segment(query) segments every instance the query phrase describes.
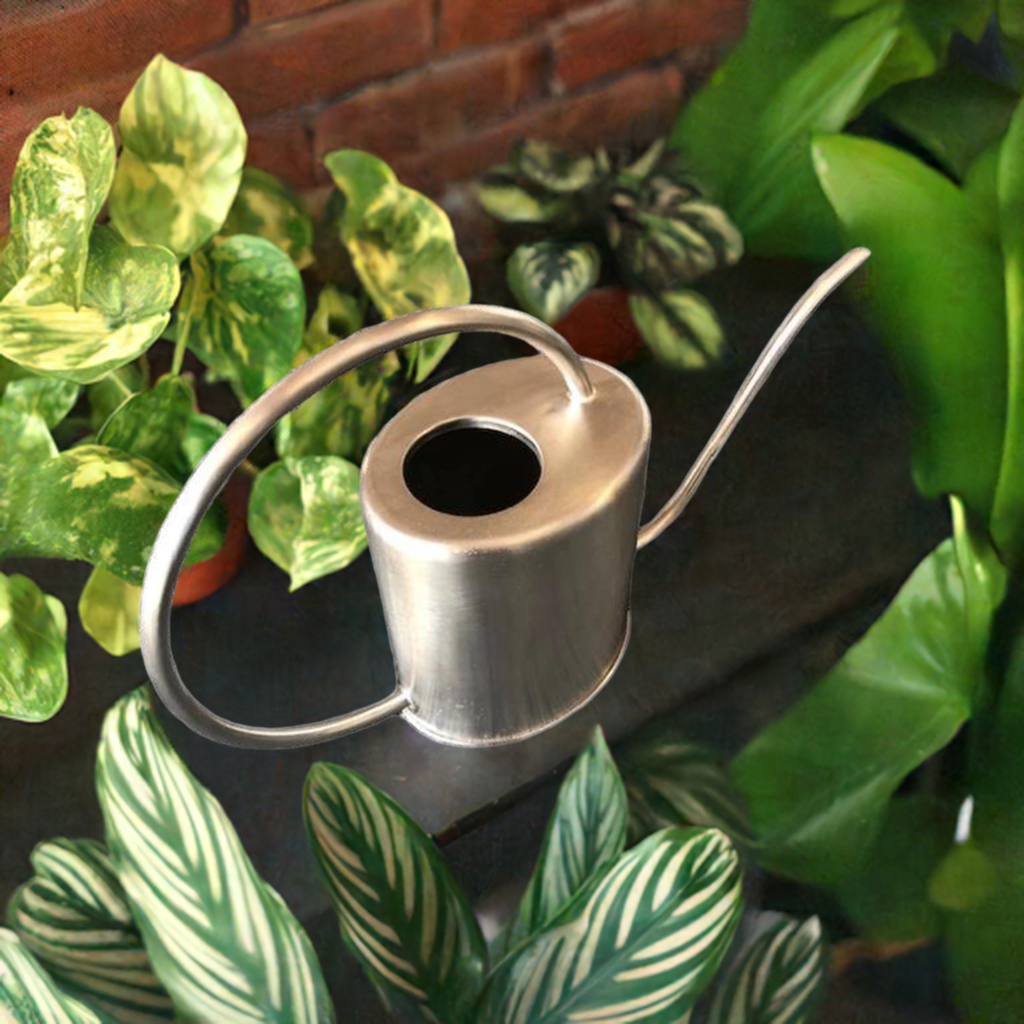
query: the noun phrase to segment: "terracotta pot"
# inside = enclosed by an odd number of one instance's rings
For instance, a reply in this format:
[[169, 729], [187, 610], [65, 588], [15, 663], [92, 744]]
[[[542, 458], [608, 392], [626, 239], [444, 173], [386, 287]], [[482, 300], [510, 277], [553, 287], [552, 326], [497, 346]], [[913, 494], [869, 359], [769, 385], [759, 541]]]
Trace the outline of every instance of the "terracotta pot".
[[243, 467], [230, 478], [221, 495], [228, 514], [228, 525], [223, 546], [214, 556], [184, 568], [180, 574], [175, 589], [172, 603], [174, 607], [191, 604], [211, 595], [232, 580], [240, 569], [248, 545], [247, 510], [253, 479], [252, 474]]
[[616, 366], [638, 355], [644, 346], [642, 337], [634, 322], [628, 306], [629, 290], [620, 286], [606, 286], [594, 290], [574, 306], [566, 316], [553, 326], [580, 355]]

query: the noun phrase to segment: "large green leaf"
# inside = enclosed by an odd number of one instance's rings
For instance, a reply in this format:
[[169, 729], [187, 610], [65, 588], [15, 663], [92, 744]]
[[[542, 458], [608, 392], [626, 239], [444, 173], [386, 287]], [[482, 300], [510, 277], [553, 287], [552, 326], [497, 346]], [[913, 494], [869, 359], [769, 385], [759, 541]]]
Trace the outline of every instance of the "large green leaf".
[[930, 498], [952, 493], [960, 495], [974, 511], [988, 519], [995, 494], [1006, 421], [1006, 325], [1002, 263], [997, 240], [989, 236], [983, 212], [946, 177], [900, 151], [871, 140], [842, 136], [818, 138], [813, 145], [818, 176], [838, 215], [849, 243], [867, 246], [872, 252], [871, 310], [906, 389], [914, 417], [913, 470], [918, 487]]
[[10, 381], [2, 390], [0, 404], [16, 415], [38, 415], [45, 423], [48, 428], [53, 428], [65, 418], [76, 402], [80, 391], [80, 386], [71, 381], [29, 375]]
[[156, 974], [183, 1018], [227, 1023], [272, 1022], [276, 1024], [325, 1024], [336, 1019], [309, 937], [275, 891], [257, 876], [220, 804], [186, 769], [158, 724], [144, 692], [138, 689], [118, 702], [106, 716], [97, 756], [97, 786], [110, 852]]
[[555, 323], [564, 317], [574, 305], [596, 285], [600, 272], [600, 256], [596, 246], [588, 242], [566, 243], [554, 241], [542, 241], [534, 243], [525, 243], [517, 247], [509, 259], [507, 273], [509, 287], [523, 309], [548, 323]]
[[[445, 212], [425, 196], [401, 184], [388, 166], [378, 158], [357, 150], [338, 150], [327, 155], [323, 162], [347, 200], [340, 228], [357, 273], [375, 306], [387, 320], [420, 309], [469, 303], [471, 294], [468, 272], [457, 250], [453, 229]], [[454, 334], [416, 343], [406, 349], [416, 383], [425, 379], [435, 368], [455, 340]]]
[[157, 54], [140, 77], [122, 105], [118, 127], [123, 147], [109, 202], [111, 220], [128, 241], [165, 246], [182, 259], [200, 248], [222, 227], [239, 187], [247, 142], [246, 131], [234, 103], [221, 87], [202, 73], [188, 70]]
[[109, 654], [119, 657], [139, 649], [140, 641], [138, 621], [140, 608], [141, 587], [127, 582], [109, 572], [101, 566], [96, 566], [92, 571], [79, 598], [78, 607], [79, 618], [85, 631]]
[[263, 554], [289, 574], [292, 591], [314, 580], [339, 570], [351, 563], [368, 546], [359, 504], [359, 469], [353, 464], [335, 456], [309, 456], [275, 462], [261, 472], [254, 485], [249, 503], [248, 524], [253, 539]]
[[452, 877], [434, 843], [400, 806], [353, 772], [321, 761], [309, 769], [302, 801], [307, 833], [320, 873], [338, 915], [344, 940], [363, 966], [387, 1003], [406, 1020], [466, 1024], [476, 1019], [472, 1006], [481, 986], [487, 958], [483, 937], [466, 899]]
[[732, 777], [749, 804], [761, 861], [773, 871], [827, 887], [838, 885], [859, 870], [879, 834], [889, 801], [907, 774], [950, 742], [975, 709], [987, 701], [984, 662], [988, 630], [971, 627], [990, 622], [1004, 590], [1005, 576], [990, 565], [963, 564], [968, 545], [945, 541], [917, 567], [885, 613], [831, 671], [783, 717], [758, 735], [732, 764]]
[[109, 417], [127, 398], [145, 388], [148, 381], [140, 366], [140, 362], [148, 369], [144, 361], [124, 365], [88, 387], [86, 392], [90, 410], [90, 426], [94, 432], [98, 432]]
[[57, 448], [44, 420], [38, 415], [16, 411], [0, 401], [0, 556], [11, 552], [18, 542], [18, 518], [23, 512], [20, 490], [26, 480], [30, 479], [37, 466], [57, 456]]
[[820, 920], [816, 917], [801, 921], [777, 913], [760, 913], [756, 919], [751, 934], [737, 957], [729, 966], [719, 984], [708, 1018], [708, 1024], [811, 1024], [824, 997], [827, 981], [827, 961]]
[[27, 721], [43, 721], [53, 716], [63, 704], [67, 693], [68, 675], [65, 647], [67, 620], [63, 605], [57, 598], [43, 593], [34, 582], [22, 575], [6, 576], [0, 572], [0, 716]]
[[567, 905], [575, 897], [619, 857], [625, 846], [627, 810], [626, 791], [599, 727], [589, 745], [578, 758], [561, 786], [556, 806], [550, 819], [537, 864], [517, 911], [501, 944], [504, 949], [512, 949], [548, 926]]
[[253, 167], [245, 167], [242, 172], [240, 187], [220, 232], [224, 236], [244, 234], [262, 237], [272, 242], [288, 255], [300, 270], [312, 264], [313, 224], [296, 195], [289, 187], [271, 174]]
[[706, 368], [721, 362], [728, 350], [723, 328], [711, 303], [697, 292], [687, 288], [678, 288], [653, 295], [635, 292], [629, 296], [629, 308], [645, 342], [659, 361], [675, 369], [693, 370]]
[[92, 840], [60, 839], [39, 844], [30, 857], [36, 875], [17, 890], [8, 907], [8, 919], [26, 948], [32, 952], [58, 982], [78, 998], [104, 1011], [123, 1024], [153, 1024], [175, 1018], [172, 1003], [154, 974], [125, 893], [105, 847]]
[[489, 980], [481, 1005], [481, 1019], [509, 1024], [566, 1024], [571, 1021], [634, 1022], [673, 1024], [683, 1018], [718, 969], [739, 922], [742, 904], [740, 873], [737, 854], [723, 834], [714, 830], [669, 830], [657, 833], [620, 857], [595, 888], [587, 890], [562, 913], [553, 925], [500, 964]]
[[209, 367], [211, 379], [229, 380], [243, 404], [251, 403], [291, 369], [302, 340], [305, 317], [305, 295], [301, 277], [294, 263], [272, 241], [252, 236], [238, 234], [205, 251], [193, 255], [191, 262], [193, 273], [183, 289], [180, 307], [185, 321], [178, 329], [187, 335], [188, 345]]
[[12, 1024], [118, 1024], [114, 1019], [98, 1010], [93, 1009], [71, 996], [61, 991], [22, 944], [14, 932], [0, 928], [0, 1015]]

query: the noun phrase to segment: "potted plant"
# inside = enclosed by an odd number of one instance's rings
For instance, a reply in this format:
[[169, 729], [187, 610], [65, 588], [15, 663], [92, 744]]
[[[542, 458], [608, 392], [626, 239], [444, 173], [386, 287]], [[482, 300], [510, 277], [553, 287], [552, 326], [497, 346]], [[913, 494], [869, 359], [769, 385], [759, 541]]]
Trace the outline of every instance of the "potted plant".
[[573, 154], [547, 143], [527, 139], [514, 149], [507, 164], [494, 168], [476, 186], [480, 203], [497, 219], [515, 225], [525, 237], [508, 258], [508, 287], [525, 310], [554, 325], [581, 354], [618, 363], [636, 354], [645, 343], [660, 361], [681, 369], [696, 369], [716, 364], [726, 352], [726, 339], [712, 305], [689, 285], [716, 268], [737, 263], [743, 251], [742, 237], [722, 209], [715, 205], [677, 160], [665, 155], [663, 141], [656, 142], [637, 161], [615, 165], [603, 149], [592, 156]]

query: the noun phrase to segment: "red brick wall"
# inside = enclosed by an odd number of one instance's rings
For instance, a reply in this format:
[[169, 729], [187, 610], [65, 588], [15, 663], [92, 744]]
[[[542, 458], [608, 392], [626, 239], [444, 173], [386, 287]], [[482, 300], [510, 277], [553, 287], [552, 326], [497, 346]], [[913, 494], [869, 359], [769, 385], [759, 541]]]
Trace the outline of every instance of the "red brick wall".
[[517, 137], [536, 136], [587, 147], [648, 141], [668, 128], [692, 80], [706, 72], [743, 31], [747, 0], [279, 0], [0, 0], [0, 225], [6, 225], [10, 177], [24, 136], [44, 117], [87, 104], [114, 122], [121, 102], [139, 72], [157, 51], [202, 70], [224, 86], [238, 105], [250, 132], [249, 161], [304, 189], [326, 183], [322, 154], [341, 146], [367, 149], [392, 162], [402, 179], [435, 195], [502, 160]]

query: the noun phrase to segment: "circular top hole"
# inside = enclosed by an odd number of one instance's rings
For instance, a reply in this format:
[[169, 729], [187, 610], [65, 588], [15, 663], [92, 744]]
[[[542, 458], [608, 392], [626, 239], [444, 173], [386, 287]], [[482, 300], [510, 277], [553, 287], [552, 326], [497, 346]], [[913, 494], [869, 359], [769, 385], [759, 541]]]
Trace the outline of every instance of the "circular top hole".
[[409, 490], [420, 502], [436, 511], [458, 516], [481, 516], [503, 511], [519, 503], [531, 493], [540, 479], [541, 465], [535, 450], [517, 435], [492, 426], [463, 423], [440, 428], [418, 443], [406, 457], [403, 470], [405, 482]]

